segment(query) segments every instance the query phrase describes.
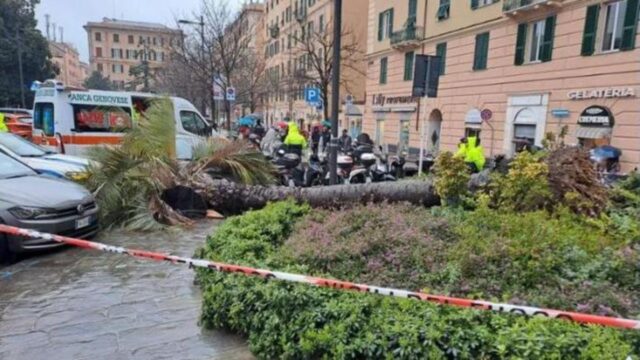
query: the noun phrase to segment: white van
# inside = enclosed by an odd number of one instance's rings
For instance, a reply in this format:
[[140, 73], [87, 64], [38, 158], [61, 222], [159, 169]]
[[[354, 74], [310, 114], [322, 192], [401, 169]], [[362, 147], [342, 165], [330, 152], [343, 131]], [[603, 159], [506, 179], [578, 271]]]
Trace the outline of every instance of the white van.
[[[136, 125], [133, 118], [136, 113], [144, 113], [151, 100], [161, 98], [159, 95], [144, 93], [89, 90], [66, 88], [59, 82], [47, 81], [36, 91], [34, 104], [33, 127], [33, 142], [50, 148], [61, 153], [82, 156], [89, 147], [102, 144], [113, 145], [119, 144], [127, 130]], [[193, 147], [207, 137], [217, 135], [194, 106], [187, 100], [175, 97], [169, 97], [173, 106], [176, 134], [176, 149], [178, 159], [191, 159]]]

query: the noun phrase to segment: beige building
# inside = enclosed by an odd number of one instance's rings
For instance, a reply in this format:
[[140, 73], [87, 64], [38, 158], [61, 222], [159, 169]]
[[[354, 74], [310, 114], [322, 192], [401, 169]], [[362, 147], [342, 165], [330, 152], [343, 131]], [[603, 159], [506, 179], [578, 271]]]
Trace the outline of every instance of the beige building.
[[[623, 150], [623, 171], [640, 166], [640, 52], [637, 48], [638, 0], [540, 0], [406, 1], [372, 0], [369, 5], [367, 101], [364, 128], [380, 143], [390, 145], [391, 149], [404, 148], [417, 155], [421, 140], [429, 153], [455, 149], [461, 137], [478, 133], [487, 156], [501, 154], [512, 155], [523, 144], [541, 145], [547, 132], [559, 133], [566, 126], [568, 130], [566, 142], [591, 147], [602, 144], [610, 144]], [[415, 98], [411, 97], [414, 62], [417, 54], [440, 55], [444, 60], [437, 98]]]
[[52, 56], [52, 61], [59, 70], [59, 73], [56, 79], [64, 83], [65, 85], [75, 87], [82, 87], [84, 81], [88, 75], [82, 65], [86, 65], [80, 61], [78, 51], [70, 44], [62, 42], [57, 42], [49, 41], [49, 49]]
[[241, 70], [236, 73], [235, 77], [231, 82], [238, 92], [233, 111], [233, 117], [238, 118], [250, 113], [262, 113], [263, 109], [262, 102], [265, 89], [261, 80], [263, 80], [266, 63], [263, 52], [265, 42], [266, 38], [264, 30], [265, 16], [265, 3], [257, 2], [252, 1], [243, 5], [241, 10], [236, 19], [230, 26], [227, 33], [232, 35], [228, 35], [232, 39], [236, 39], [244, 46], [246, 43], [247, 48], [242, 60], [247, 62], [240, 66]]
[[84, 27], [88, 34], [90, 57], [90, 66], [92, 71], [98, 71], [109, 78], [120, 89], [125, 88], [133, 79], [129, 74], [130, 68], [141, 64], [144, 59], [149, 61], [151, 71], [154, 72], [163, 67], [164, 63], [169, 60], [170, 48], [177, 41], [181, 41], [182, 31], [169, 28], [161, 24], [104, 18], [102, 22], [89, 22]]
[[[322, 78], [327, 79], [331, 77], [319, 74], [329, 74], [333, 26], [333, 0], [266, 0], [266, 16], [263, 30], [267, 38], [264, 51], [267, 62], [267, 75], [270, 90], [265, 99], [265, 117], [268, 123], [282, 120], [295, 119], [302, 127], [307, 128], [314, 120], [324, 120], [324, 111], [319, 107], [313, 107], [306, 103], [304, 97], [305, 87], [323, 88], [319, 84]], [[368, 4], [368, 0], [349, 0], [343, 2], [343, 49], [352, 44], [352, 52], [343, 52], [343, 59], [341, 67], [340, 122], [344, 128], [350, 120], [356, 126], [361, 126], [363, 106], [358, 107], [357, 103], [364, 104], [366, 67], [364, 59], [367, 24], [362, 13]], [[343, 106], [347, 97], [353, 100], [354, 106]], [[325, 96], [330, 100], [330, 90]], [[330, 89], [330, 82], [323, 87]], [[322, 101], [326, 104], [330, 101]]]

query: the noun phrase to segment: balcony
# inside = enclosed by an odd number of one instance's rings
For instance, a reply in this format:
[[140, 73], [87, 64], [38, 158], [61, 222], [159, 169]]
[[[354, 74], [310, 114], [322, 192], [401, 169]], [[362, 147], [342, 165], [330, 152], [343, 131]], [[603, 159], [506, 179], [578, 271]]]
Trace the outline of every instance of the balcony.
[[423, 27], [409, 26], [399, 31], [393, 32], [390, 38], [390, 43], [393, 48], [401, 51], [412, 49], [418, 47], [423, 39]]
[[543, 9], [547, 9], [551, 7], [559, 7], [564, 0], [505, 0], [503, 6], [503, 11], [506, 15], [511, 16], [516, 16], [523, 13], [526, 13]]

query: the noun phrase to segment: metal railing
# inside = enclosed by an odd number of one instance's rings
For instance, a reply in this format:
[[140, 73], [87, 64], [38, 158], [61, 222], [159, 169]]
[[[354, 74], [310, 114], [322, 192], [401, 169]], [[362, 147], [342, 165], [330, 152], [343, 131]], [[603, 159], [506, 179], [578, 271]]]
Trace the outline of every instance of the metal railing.
[[509, 12], [522, 9], [522, 8], [526, 8], [540, 3], [545, 3], [549, 0], [504, 0], [503, 7], [503, 11], [505, 12]]
[[410, 26], [398, 31], [392, 33], [390, 39], [391, 46], [413, 41], [418, 41], [422, 40], [423, 29], [422, 27]]

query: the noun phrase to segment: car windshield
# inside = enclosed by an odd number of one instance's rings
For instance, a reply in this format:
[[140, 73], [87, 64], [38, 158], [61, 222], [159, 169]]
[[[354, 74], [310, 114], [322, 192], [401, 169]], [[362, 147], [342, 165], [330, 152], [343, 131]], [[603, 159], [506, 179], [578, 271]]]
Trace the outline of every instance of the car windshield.
[[4, 179], [35, 175], [36, 173], [30, 168], [16, 160], [7, 155], [0, 153], [0, 179]]
[[16, 135], [8, 133], [0, 133], [0, 144], [19, 156], [24, 157], [41, 157], [54, 152], [45, 150], [38, 146]]

